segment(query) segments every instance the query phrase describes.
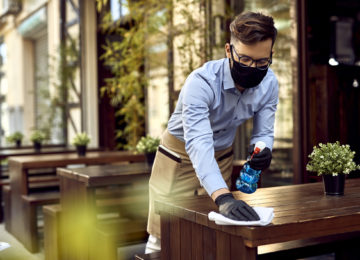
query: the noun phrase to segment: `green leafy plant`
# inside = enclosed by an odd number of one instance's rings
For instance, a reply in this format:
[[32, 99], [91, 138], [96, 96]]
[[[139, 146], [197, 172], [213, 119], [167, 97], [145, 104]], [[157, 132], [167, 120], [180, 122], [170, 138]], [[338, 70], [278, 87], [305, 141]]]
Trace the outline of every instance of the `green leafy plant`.
[[73, 138], [72, 143], [75, 146], [85, 146], [89, 144], [91, 140], [90, 136], [85, 132], [81, 132], [83, 133], [79, 133]]
[[[116, 114], [120, 127], [116, 132], [116, 138], [126, 143], [118, 143], [118, 148], [133, 149], [141, 137], [145, 134], [146, 100], [147, 88], [152, 87], [155, 81], [151, 80], [159, 74], [151, 72], [167, 70], [170, 108], [172, 107], [176, 98], [173, 90], [175, 70], [182, 75], [180, 81], [184, 80], [191, 71], [198, 67], [210, 57], [210, 51], [205, 46], [205, 35], [210, 33], [203, 18], [205, 11], [202, 0], [180, 0], [176, 1], [168, 0], [152, 0], [122, 1], [122, 5], [126, 7], [127, 11], [126, 15], [114, 22], [108, 9], [109, 5], [109, 0], [97, 0], [97, 8], [100, 13], [101, 20], [100, 27], [104, 34], [107, 34], [122, 40], [108, 40], [102, 47], [104, 51], [100, 58], [107, 67], [111, 69], [112, 77], [107, 78], [101, 89], [101, 96], [108, 95], [111, 103], [117, 110]], [[174, 54], [180, 59], [176, 66], [174, 63]], [[194, 40], [197, 36], [198, 40]]]
[[46, 135], [43, 131], [39, 130], [35, 130], [32, 134], [31, 133], [30, 140], [35, 143], [42, 143], [45, 139], [46, 141]]
[[148, 135], [140, 138], [140, 139], [136, 146], [136, 150], [141, 153], [152, 153], [156, 152], [157, 148], [158, 147], [160, 143], [160, 139], [158, 138], [150, 137], [152, 136]]
[[360, 165], [358, 165], [353, 161], [355, 152], [351, 150], [349, 145], [341, 145], [338, 140], [334, 143], [330, 143], [324, 144], [320, 143], [319, 146], [314, 146], [312, 153], [308, 156], [310, 160], [306, 166], [307, 171], [316, 172], [319, 176], [323, 174], [331, 174], [336, 177], [339, 174], [348, 174], [353, 171], [360, 169]]
[[12, 134], [6, 137], [6, 141], [10, 143], [16, 143], [17, 141], [21, 141], [23, 139], [24, 135], [20, 132], [16, 131], [18, 132], [15, 132]]

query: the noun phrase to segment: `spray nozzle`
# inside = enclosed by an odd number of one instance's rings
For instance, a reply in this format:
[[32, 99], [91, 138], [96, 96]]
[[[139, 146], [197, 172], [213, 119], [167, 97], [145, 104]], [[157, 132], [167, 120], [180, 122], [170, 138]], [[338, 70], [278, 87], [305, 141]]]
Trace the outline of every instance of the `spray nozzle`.
[[260, 153], [266, 146], [266, 145], [263, 141], [259, 141], [255, 143], [254, 150], [251, 156], [250, 160], [252, 159], [254, 155]]

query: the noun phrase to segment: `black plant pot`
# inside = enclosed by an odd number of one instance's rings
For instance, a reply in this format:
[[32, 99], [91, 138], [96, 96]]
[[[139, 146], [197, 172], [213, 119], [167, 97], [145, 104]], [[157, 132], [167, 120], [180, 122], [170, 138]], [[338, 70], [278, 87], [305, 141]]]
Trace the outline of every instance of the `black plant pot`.
[[21, 147], [21, 142], [22, 144], [21, 140], [16, 140], [16, 147], [19, 148]]
[[152, 152], [154, 153], [145, 153], [145, 155], [146, 161], [148, 165], [152, 166], [153, 163], [155, 158], [156, 152]]
[[34, 148], [36, 152], [40, 152], [41, 150], [42, 144], [39, 142], [33, 142]]
[[87, 147], [86, 145], [78, 145], [77, 147], [76, 145], [77, 154], [80, 156], [84, 156], [86, 155]]
[[345, 174], [339, 174], [336, 176], [332, 176], [332, 174], [324, 174], [323, 176], [323, 180], [325, 192], [326, 195], [342, 195], [344, 194], [345, 178]]

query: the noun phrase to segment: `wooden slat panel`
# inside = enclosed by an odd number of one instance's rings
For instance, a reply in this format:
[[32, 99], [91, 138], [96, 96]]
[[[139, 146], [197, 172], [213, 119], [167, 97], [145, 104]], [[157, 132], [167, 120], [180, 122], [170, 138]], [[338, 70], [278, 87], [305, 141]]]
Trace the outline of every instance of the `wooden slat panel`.
[[203, 260], [203, 250], [204, 252], [203, 245], [203, 241], [202, 243], [203, 237], [203, 228], [201, 225], [194, 223], [192, 223], [191, 231], [192, 243], [191, 255], [191, 259], [198, 260]]
[[170, 218], [170, 232], [172, 240], [171, 238], [170, 241], [170, 250], [171, 248], [170, 254], [170, 258], [168, 259], [176, 260], [180, 260], [180, 222], [178, 217], [175, 217], [171, 215]]
[[230, 245], [230, 235], [218, 230], [216, 232], [216, 249], [217, 247], [216, 254], [216, 259], [218, 260], [227, 259], [231, 259], [230, 254], [231, 256]]
[[161, 216], [161, 232], [162, 230], [161, 239], [161, 259], [170, 259], [170, 250], [171, 252], [170, 243], [170, 215], [166, 213], [163, 213]]
[[191, 226], [191, 222], [188, 221], [183, 219], [180, 219], [180, 245], [181, 255], [180, 259], [183, 260], [187, 260], [191, 259], [192, 252], [191, 248], [192, 248]]
[[207, 227], [203, 227], [203, 245], [204, 255], [204, 259], [211, 260], [215, 260], [216, 258], [216, 235], [215, 231]]

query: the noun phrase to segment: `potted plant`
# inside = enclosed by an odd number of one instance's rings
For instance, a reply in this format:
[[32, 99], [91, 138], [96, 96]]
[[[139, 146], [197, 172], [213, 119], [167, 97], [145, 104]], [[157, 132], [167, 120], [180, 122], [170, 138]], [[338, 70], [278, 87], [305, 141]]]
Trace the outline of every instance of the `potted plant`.
[[40, 130], [36, 130], [31, 134], [30, 139], [33, 143], [34, 145], [34, 149], [38, 152], [40, 152], [42, 145], [42, 143], [46, 138], [45, 134]]
[[317, 172], [318, 176], [322, 175], [325, 189], [325, 194], [330, 195], [343, 195], [344, 193], [345, 176], [351, 172], [355, 170], [360, 169], [360, 165], [358, 165], [353, 161], [355, 152], [351, 150], [349, 145], [341, 145], [338, 140], [334, 143], [330, 143], [324, 144], [320, 143], [318, 147], [314, 146], [312, 153], [308, 156], [310, 160], [306, 166], [307, 171]]
[[160, 143], [160, 139], [158, 138], [151, 137], [150, 135], [146, 135], [146, 136], [141, 137], [136, 146], [136, 150], [141, 153], [144, 153], [146, 158], [146, 162], [150, 165], [152, 165], [154, 160], [157, 149]]
[[90, 143], [91, 139], [88, 135], [87, 133], [83, 132], [81, 133], [79, 133], [73, 138], [72, 143], [76, 148], [79, 156], [84, 156], [86, 155], [87, 145]]
[[21, 132], [17, 131], [12, 134], [6, 137], [7, 142], [16, 144], [17, 145], [15, 146], [19, 148], [21, 145], [22, 140], [24, 136]]

